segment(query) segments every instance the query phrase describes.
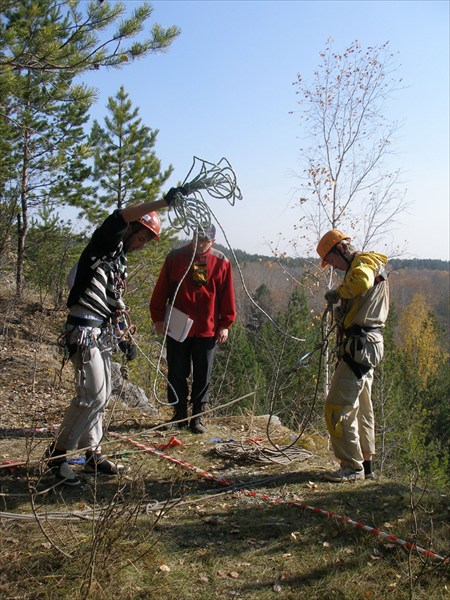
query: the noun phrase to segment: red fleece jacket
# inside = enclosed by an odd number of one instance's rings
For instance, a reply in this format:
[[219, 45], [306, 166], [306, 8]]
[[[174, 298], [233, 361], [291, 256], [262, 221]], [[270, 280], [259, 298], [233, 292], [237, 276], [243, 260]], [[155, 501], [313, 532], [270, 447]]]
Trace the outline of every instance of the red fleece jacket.
[[[195, 257], [194, 263], [189, 267], [192, 258], [193, 246], [189, 244], [179, 248], [172, 250], [166, 258], [151, 297], [150, 304], [150, 312], [153, 323], [164, 321], [164, 317], [166, 305], [172, 302], [175, 295], [174, 306], [189, 316], [194, 322], [188, 337], [215, 337], [219, 328], [229, 328], [236, 318], [236, 313], [231, 262], [219, 251], [212, 248], [202, 255]], [[199, 285], [194, 282], [195, 275], [194, 271], [199, 268], [207, 276], [204, 285]]]

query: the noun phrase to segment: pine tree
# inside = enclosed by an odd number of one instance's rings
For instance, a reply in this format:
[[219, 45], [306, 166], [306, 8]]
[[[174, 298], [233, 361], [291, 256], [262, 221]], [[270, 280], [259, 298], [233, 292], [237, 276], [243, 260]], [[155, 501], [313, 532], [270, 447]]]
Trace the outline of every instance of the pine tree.
[[[52, 72], [24, 67], [15, 78], [16, 90], [10, 95], [8, 121], [17, 123], [17, 130], [9, 141], [11, 145], [10, 159], [17, 165], [17, 174], [11, 174], [10, 183], [12, 194], [16, 197], [19, 210], [17, 216], [17, 249], [16, 294], [18, 298], [22, 297], [24, 278], [24, 259], [31, 212], [44, 204], [50, 205], [58, 199], [58, 188], [61, 193], [68, 183], [66, 166], [70, 161], [72, 153], [79, 153], [84, 138], [83, 125], [87, 119], [87, 111], [93, 99], [92, 91], [81, 85], [73, 85], [73, 74], [66, 71]], [[48, 32], [57, 27], [61, 19], [60, 11], [48, 1], [40, 0], [36, 2], [24, 2], [21, 8], [12, 15], [8, 14], [12, 28], [17, 27], [17, 21], [21, 24], [21, 42], [28, 40], [27, 51], [39, 56], [40, 49], [51, 45], [51, 40], [46, 37], [42, 38], [38, 32]]]
[[82, 235], [73, 233], [71, 229], [71, 223], [65, 223], [55, 211], [43, 205], [38, 211], [37, 218], [31, 220], [26, 253], [25, 272], [27, 280], [39, 294], [41, 303], [52, 301], [55, 308], [65, 302], [66, 295], [68, 266], [75, 263], [86, 241]]
[[10, 102], [7, 98], [3, 97], [0, 88], [0, 113], [4, 118], [0, 117], [0, 226], [0, 269], [10, 269], [10, 257], [13, 253], [12, 241], [15, 236], [15, 230], [14, 225], [18, 209], [18, 199], [14, 189], [11, 185], [11, 174], [17, 172], [18, 166], [12, 152], [13, 146], [13, 140], [17, 139], [17, 131], [9, 117], [11, 110]]
[[[135, 37], [143, 32], [145, 24], [152, 14], [154, 8], [146, 1], [134, 8], [131, 14], [124, 18], [127, 8], [126, 3], [95, 0], [86, 3], [79, 0], [0, 0], [0, 13], [2, 17], [0, 43], [0, 89], [3, 97], [14, 93], [21, 82], [21, 72], [39, 72], [80, 74], [87, 70], [96, 70], [106, 67], [118, 67], [152, 53], [165, 51], [180, 33], [179, 27], [173, 26], [166, 28], [154, 23], [149, 35], [137, 42]], [[55, 18], [42, 22], [42, 16], [51, 12]], [[107, 32], [102, 39], [103, 32]]]
[[[24, 280], [24, 259], [31, 212], [43, 204], [50, 206], [53, 202], [78, 203], [82, 194], [87, 194], [83, 183], [90, 172], [84, 161], [90, 156], [85, 141], [84, 126], [87, 120], [87, 112], [94, 99], [94, 91], [73, 81], [85, 71], [109, 66], [117, 67], [149, 53], [166, 49], [179, 33], [177, 28], [164, 29], [154, 24], [151, 37], [141, 42], [131, 42], [140, 31], [153, 10], [146, 3], [136, 8], [129, 19], [119, 21], [126, 9], [122, 3], [91, 2], [87, 5], [74, 0], [0, 0], [2, 18], [0, 24], [0, 49], [1, 133], [5, 133], [2, 144], [7, 144], [6, 161], [15, 166], [5, 180], [6, 170], [2, 168], [0, 175], [0, 192], [2, 196], [2, 205], [17, 206], [17, 249], [16, 294], [19, 299], [22, 295]], [[100, 35], [114, 25], [118, 27], [111, 38], [100, 39]], [[86, 12], [79, 12], [79, 5]], [[8, 188], [8, 197], [3, 193]]]
[[398, 317], [392, 306], [385, 330], [385, 357], [376, 370], [372, 395], [376, 417], [378, 451], [376, 458], [382, 472], [390, 474], [397, 472], [403, 477], [405, 473], [413, 472], [426, 477], [432, 476], [437, 484], [448, 477], [447, 469], [449, 460], [448, 431], [450, 424], [450, 412], [448, 402], [449, 380], [447, 364], [448, 358], [448, 349], [444, 339], [424, 297], [417, 294]]
[[250, 343], [245, 328], [236, 321], [230, 329], [229, 338], [227, 343], [216, 347], [216, 354], [210, 394], [212, 405], [218, 408], [222, 405], [232, 400], [246, 395], [252, 392], [256, 392], [255, 396], [251, 396], [225, 409], [219, 414], [244, 414], [249, 411], [258, 413], [265, 383], [265, 379], [252, 347]]
[[293, 427], [299, 427], [311, 419], [316, 420], [316, 403], [315, 386], [317, 379], [317, 363], [318, 355], [313, 356], [307, 368], [298, 367], [301, 356], [307, 352], [313, 350], [317, 337], [317, 324], [312, 321], [303, 287], [293, 289], [286, 311], [282, 311], [272, 320], [265, 319], [257, 331], [252, 331], [250, 337], [256, 358], [266, 381], [263, 397], [264, 401], [260, 408], [265, 412], [273, 412], [283, 418], [283, 422]]
[[267, 318], [267, 317], [264, 313], [271, 315], [273, 305], [273, 301], [270, 288], [263, 282], [256, 290], [252, 297], [253, 302], [250, 307], [249, 314], [246, 325], [249, 331], [257, 335], [262, 325]]
[[132, 108], [132, 103], [122, 86], [114, 98], [109, 97], [107, 108], [110, 114], [104, 119], [105, 126], [101, 127], [98, 122], [94, 121], [90, 138], [94, 153], [93, 179], [97, 182], [96, 189], [96, 202], [85, 204], [86, 215], [91, 221], [96, 222], [106, 217], [112, 207], [120, 209], [127, 205], [155, 199], [161, 188], [174, 169], [171, 165], [162, 173], [160, 162], [153, 150], [159, 130], [152, 130], [141, 122], [138, 108]]

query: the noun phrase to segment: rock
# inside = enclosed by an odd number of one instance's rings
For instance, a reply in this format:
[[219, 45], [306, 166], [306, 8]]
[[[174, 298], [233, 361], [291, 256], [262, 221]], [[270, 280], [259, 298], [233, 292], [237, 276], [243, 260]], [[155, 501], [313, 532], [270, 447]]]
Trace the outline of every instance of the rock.
[[137, 408], [153, 414], [159, 414], [157, 409], [151, 404], [143, 389], [136, 385], [123, 380], [121, 373], [121, 365], [116, 362], [112, 362], [112, 386], [111, 403], [120, 395], [120, 400], [131, 408]]

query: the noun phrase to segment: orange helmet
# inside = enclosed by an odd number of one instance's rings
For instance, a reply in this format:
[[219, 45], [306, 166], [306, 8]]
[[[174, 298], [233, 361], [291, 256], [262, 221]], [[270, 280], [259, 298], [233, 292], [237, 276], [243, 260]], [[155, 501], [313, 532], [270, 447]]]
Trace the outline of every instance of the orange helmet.
[[317, 246], [317, 252], [322, 259], [321, 266], [324, 268], [328, 266], [328, 263], [324, 259], [333, 248], [336, 244], [343, 240], [350, 240], [351, 238], [347, 235], [336, 229], [332, 229], [322, 236]]
[[161, 223], [160, 218], [157, 212], [153, 211], [144, 215], [136, 221], [151, 231], [154, 235], [156, 240], [160, 239], [159, 235], [161, 230]]

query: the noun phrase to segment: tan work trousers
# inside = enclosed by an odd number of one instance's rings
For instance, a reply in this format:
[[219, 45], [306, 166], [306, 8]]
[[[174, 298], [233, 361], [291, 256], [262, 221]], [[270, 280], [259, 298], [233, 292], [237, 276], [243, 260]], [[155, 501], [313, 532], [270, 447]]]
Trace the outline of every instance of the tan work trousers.
[[[70, 359], [74, 368], [76, 393], [66, 411], [57, 436], [57, 447], [66, 450], [74, 450], [78, 448], [89, 448], [100, 452], [100, 443], [103, 436], [103, 417], [111, 392], [111, 365], [112, 357], [111, 338], [108, 332], [103, 332], [91, 347], [86, 349], [78, 345], [76, 351]], [[76, 343], [77, 337], [81, 328], [76, 328], [71, 334], [71, 343]]]
[[345, 361], [340, 360], [331, 381], [330, 388], [325, 404], [325, 418], [335, 456], [340, 461], [341, 467], [349, 467], [356, 471], [363, 469], [363, 454], [375, 454], [375, 422], [371, 396], [371, 392], [374, 370], [373, 368], [359, 380]]

